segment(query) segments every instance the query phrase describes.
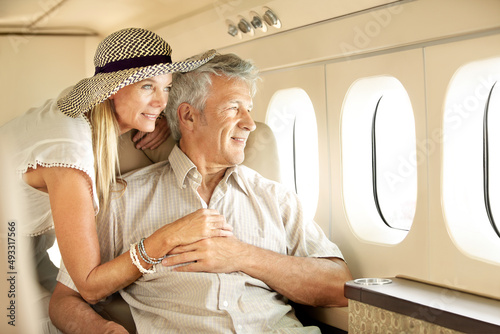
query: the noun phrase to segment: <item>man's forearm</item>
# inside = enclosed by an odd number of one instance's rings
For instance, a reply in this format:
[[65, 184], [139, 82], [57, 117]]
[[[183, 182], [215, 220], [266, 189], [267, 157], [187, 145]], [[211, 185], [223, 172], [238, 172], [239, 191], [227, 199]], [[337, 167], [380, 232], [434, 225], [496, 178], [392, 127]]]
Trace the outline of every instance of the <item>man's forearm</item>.
[[83, 299], [78, 293], [60, 283], [58, 283], [50, 301], [49, 312], [51, 320], [56, 327], [63, 332], [69, 334], [120, 333], [128, 333], [121, 325], [107, 320], [103, 318], [87, 303]]
[[250, 251], [251, 256], [246, 258], [243, 271], [250, 276], [260, 279], [273, 289], [293, 301], [299, 303], [307, 305], [328, 307], [337, 306], [347, 306], [347, 300], [344, 296], [344, 286], [345, 282], [352, 279], [351, 273], [343, 260], [338, 258], [317, 258], [297, 257], [284, 255], [256, 247]]

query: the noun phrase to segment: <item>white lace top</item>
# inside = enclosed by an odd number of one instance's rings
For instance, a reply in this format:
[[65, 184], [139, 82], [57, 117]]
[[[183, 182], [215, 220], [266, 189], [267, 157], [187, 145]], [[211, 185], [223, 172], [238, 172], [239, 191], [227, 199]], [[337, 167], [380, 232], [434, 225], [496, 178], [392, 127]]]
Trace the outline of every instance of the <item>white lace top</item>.
[[95, 181], [94, 160], [93, 156], [91, 126], [87, 118], [83, 116], [76, 118], [71, 118], [61, 113], [57, 107], [57, 99], [47, 101], [42, 107], [32, 109], [1, 127], [2, 136], [8, 138], [15, 167], [18, 172], [22, 198], [25, 203], [26, 216], [22, 224], [22, 231], [31, 236], [40, 235], [53, 228], [53, 222], [48, 194], [31, 187], [22, 180], [22, 175], [30, 168], [34, 169], [39, 166], [48, 167], [65, 167], [78, 169], [86, 173], [92, 181], [93, 201], [96, 215], [99, 209]]

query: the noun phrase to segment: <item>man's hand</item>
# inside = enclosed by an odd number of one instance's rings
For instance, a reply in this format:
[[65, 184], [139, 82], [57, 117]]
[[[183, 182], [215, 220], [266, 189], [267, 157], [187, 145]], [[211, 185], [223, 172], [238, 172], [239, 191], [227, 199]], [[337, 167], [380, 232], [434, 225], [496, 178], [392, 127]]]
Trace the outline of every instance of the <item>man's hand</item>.
[[181, 264], [187, 265], [175, 268], [176, 271], [183, 272], [197, 272], [228, 273], [240, 270], [237, 259], [244, 255], [245, 249], [248, 245], [240, 241], [235, 236], [229, 237], [216, 237], [204, 239], [191, 244], [177, 247], [172, 250], [168, 255], [174, 255], [164, 259], [161, 263], [165, 266], [173, 266]]

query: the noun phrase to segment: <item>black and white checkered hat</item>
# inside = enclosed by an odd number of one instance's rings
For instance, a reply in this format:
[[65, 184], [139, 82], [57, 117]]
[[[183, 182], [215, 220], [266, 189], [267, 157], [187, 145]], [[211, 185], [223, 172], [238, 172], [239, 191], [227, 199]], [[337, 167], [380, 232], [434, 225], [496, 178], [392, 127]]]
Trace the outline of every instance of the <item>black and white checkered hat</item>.
[[168, 73], [181, 72], [187, 72], [197, 68], [207, 62], [215, 56], [215, 50], [210, 50], [199, 59], [176, 62], [171, 61], [171, 47], [158, 35], [150, 31], [139, 28], [128, 28], [116, 32], [108, 36], [99, 44], [94, 58], [95, 72], [94, 76], [84, 79], [77, 83], [69, 93], [58, 100], [58, 107], [65, 114], [71, 117], [76, 117], [90, 110], [95, 106], [105, 100], [125, 86], [156, 76]]

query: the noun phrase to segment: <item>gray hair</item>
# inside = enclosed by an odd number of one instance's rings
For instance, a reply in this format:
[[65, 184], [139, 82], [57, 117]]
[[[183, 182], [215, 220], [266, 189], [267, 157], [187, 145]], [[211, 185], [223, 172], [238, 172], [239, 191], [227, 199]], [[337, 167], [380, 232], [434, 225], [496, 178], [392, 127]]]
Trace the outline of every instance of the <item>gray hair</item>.
[[213, 59], [203, 65], [192, 71], [184, 73], [178, 72], [173, 74], [173, 84], [169, 94], [168, 102], [165, 111], [166, 117], [174, 140], [179, 141], [181, 137], [177, 112], [178, 106], [182, 103], [188, 103], [198, 110], [203, 113], [212, 82], [211, 75], [224, 76], [233, 79], [242, 80], [248, 84], [252, 97], [256, 94], [256, 83], [259, 77], [257, 69], [251, 61], [244, 60], [233, 54], [217, 54]]

